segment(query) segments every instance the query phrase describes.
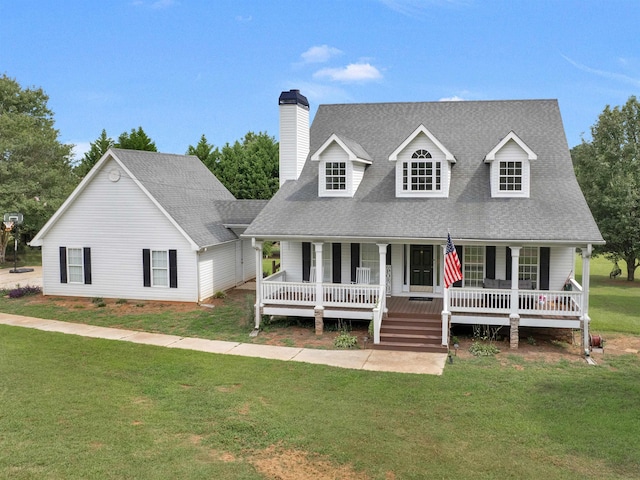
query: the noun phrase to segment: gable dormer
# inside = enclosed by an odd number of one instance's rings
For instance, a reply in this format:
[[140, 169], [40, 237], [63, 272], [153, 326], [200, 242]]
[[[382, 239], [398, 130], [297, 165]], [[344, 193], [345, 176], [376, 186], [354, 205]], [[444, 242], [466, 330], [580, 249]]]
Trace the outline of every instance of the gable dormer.
[[318, 150], [311, 156], [311, 160], [319, 162], [319, 173], [318, 196], [323, 197], [353, 197], [363, 177], [366, 166], [372, 163], [370, 155], [358, 143], [350, 139], [332, 134]]
[[456, 161], [453, 155], [424, 125], [420, 125], [389, 157], [389, 161], [395, 161], [396, 197], [448, 197], [451, 174], [451, 166]]
[[537, 155], [512, 131], [501, 140], [486, 156], [484, 161], [491, 164], [490, 177], [492, 198], [508, 197], [514, 198], [528, 198], [530, 194], [530, 160], [537, 160]]

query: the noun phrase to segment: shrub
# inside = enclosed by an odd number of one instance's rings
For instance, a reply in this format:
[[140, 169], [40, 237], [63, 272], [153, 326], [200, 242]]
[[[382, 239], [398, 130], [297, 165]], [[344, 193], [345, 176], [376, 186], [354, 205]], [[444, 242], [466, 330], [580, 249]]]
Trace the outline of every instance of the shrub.
[[473, 341], [469, 349], [470, 353], [475, 356], [493, 356], [501, 351], [494, 345], [489, 343], [482, 343], [477, 341]]
[[127, 302], [127, 300], [125, 299], [117, 299], [115, 303], [119, 305], [120, 304], [126, 304]]
[[226, 293], [223, 291], [216, 291], [213, 297], [217, 299], [222, 299], [226, 298]]
[[18, 298], [29, 295], [34, 295], [42, 293], [42, 288], [38, 286], [30, 286], [28, 285], [23, 287], [17, 286], [17, 288], [10, 290], [8, 294], [9, 298]]
[[353, 348], [357, 347], [358, 342], [357, 337], [353, 335], [346, 331], [343, 331], [338, 335], [334, 341], [334, 346], [337, 348], [346, 349]]

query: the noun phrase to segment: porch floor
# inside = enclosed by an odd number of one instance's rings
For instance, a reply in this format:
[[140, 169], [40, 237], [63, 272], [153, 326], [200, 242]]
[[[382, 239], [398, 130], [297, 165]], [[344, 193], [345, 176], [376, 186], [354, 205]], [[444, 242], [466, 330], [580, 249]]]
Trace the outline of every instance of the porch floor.
[[443, 298], [429, 298], [431, 299], [421, 298], [419, 300], [413, 299], [417, 297], [393, 296], [387, 298], [386, 303], [389, 315], [400, 314], [406, 315], [408, 314], [422, 316], [440, 316], [443, 308]]

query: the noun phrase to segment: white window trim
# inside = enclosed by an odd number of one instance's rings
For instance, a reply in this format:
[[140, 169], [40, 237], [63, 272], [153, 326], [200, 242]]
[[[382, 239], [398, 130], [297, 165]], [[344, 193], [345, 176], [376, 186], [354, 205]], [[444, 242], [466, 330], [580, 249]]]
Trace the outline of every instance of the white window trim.
[[[518, 280], [528, 280], [531, 278], [525, 278], [521, 269], [526, 266], [535, 267], [535, 279], [532, 279], [536, 287], [539, 288], [540, 282], [540, 247], [533, 246], [531, 247], [522, 247], [519, 254], [518, 267]], [[535, 250], [536, 258], [536, 264], [524, 264], [523, 262], [524, 256], [525, 258], [524, 252], [526, 248], [530, 248]]]
[[[470, 262], [469, 263], [466, 257], [468, 247], [469, 248], [480, 248], [481, 250], [482, 259], [481, 260], [482, 272], [480, 280], [480, 285], [472, 287], [477, 288], [482, 288], [482, 282], [486, 275], [486, 246], [466, 245], [463, 246], [462, 258], [463, 268], [462, 267], [463, 279], [463, 287], [469, 287], [467, 278], [466, 273], [466, 269]], [[471, 265], [480, 265], [477, 263], [471, 263]]]
[[[455, 157], [424, 125], [420, 125], [416, 130], [409, 135], [401, 145], [394, 150], [389, 157], [389, 161], [395, 161], [396, 197], [401, 198], [447, 198], [449, 194], [449, 190], [451, 177], [451, 165], [456, 163]], [[421, 149], [425, 149], [429, 151], [432, 157], [430, 161], [440, 163], [440, 190], [404, 190], [403, 173], [404, 163], [407, 162], [408, 169], [412, 161], [422, 159], [411, 159], [414, 152]]]
[[[170, 284], [170, 278], [169, 249], [150, 249], [150, 269], [151, 283], [151, 287], [162, 288], [169, 288]], [[154, 253], [165, 253], [166, 259], [166, 267], [163, 268], [159, 267], [154, 267]], [[166, 285], [160, 284], [155, 284], [154, 270], [166, 270]]]
[[[84, 262], [84, 247], [67, 247], [66, 250], [67, 259], [66, 257], [67, 277], [67, 282], [74, 284], [84, 284], [84, 271], [85, 267]], [[70, 260], [70, 252], [74, 250], [80, 251], [80, 264], [72, 264]], [[76, 281], [72, 280], [71, 269], [73, 267], [81, 267], [81, 273], [80, 280]]]
[[[484, 162], [491, 164], [490, 176], [491, 186], [491, 194], [492, 198], [529, 198], [531, 177], [530, 170], [530, 162], [537, 159], [537, 155], [511, 130], [485, 157]], [[521, 186], [521, 190], [500, 190], [500, 162], [518, 161], [522, 163]], [[507, 158], [501, 158], [500, 153], [503, 148], [511, 141], [515, 143], [520, 149], [522, 153], [516, 157], [511, 155]]]

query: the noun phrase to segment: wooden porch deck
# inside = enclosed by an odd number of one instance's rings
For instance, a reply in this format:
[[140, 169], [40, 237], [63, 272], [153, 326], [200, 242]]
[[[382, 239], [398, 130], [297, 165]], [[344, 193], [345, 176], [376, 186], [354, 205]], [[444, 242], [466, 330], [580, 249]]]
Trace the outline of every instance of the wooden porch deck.
[[393, 296], [387, 298], [386, 305], [390, 316], [396, 314], [426, 316], [440, 316], [443, 308], [443, 298], [437, 298], [408, 297], [402, 296]]

